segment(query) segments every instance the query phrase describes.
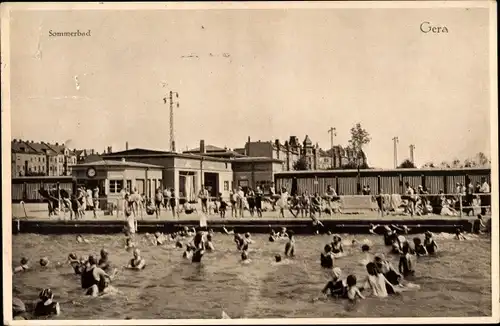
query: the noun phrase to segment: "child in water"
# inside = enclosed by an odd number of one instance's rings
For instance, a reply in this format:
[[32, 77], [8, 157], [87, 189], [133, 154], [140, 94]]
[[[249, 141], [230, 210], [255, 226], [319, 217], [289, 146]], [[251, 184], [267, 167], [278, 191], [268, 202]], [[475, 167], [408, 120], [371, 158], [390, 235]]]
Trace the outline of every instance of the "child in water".
[[243, 264], [247, 264], [251, 262], [250, 258], [249, 260], [248, 252], [245, 250], [243, 250], [241, 254], [241, 260]]
[[321, 267], [324, 268], [330, 269], [333, 268], [334, 262], [334, 257], [333, 255], [331, 246], [328, 244], [324, 246], [324, 253], [321, 253], [321, 258], [320, 256], [321, 263]]
[[46, 267], [48, 266], [50, 262], [48, 258], [46, 257], [42, 257], [44, 258], [41, 258], [39, 262], [41, 266], [42, 267]]
[[357, 286], [357, 279], [355, 275], [349, 275], [346, 280], [347, 284], [347, 298], [352, 301], [356, 301], [358, 298], [361, 299], [365, 299], [365, 298], [361, 293], [360, 289]]
[[430, 231], [426, 231], [425, 234], [425, 236], [424, 245], [429, 255], [432, 255], [436, 253], [438, 249], [438, 247], [432, 236], [432, 234]]
[[455, 232], [455, 239], [458, 240], [467, 240], [467, 239], [463, 234], [461, 229], [457, 228]]
[[341, 279], [341, 269], [337, 267], [335, 267], [332, 271], [332, 277], [331, 281], [328, 282], [324, 288], [323, 287], [322, 293], [328, 295], [328, 293], [331, 297], [338, 298], [342, 298], [346, 297], [347, 293], [347, 289], [342, 280]]
[[289, 240], [286, 244], [285, 247], [285, 255], [288, 256], [292, 257], [294, 256], [295, 248], [295, 239], [292, 231], [288, 233]]
[[54, 295], [52, 292], [52, 290], [47, 288], [41, 291], [39, 295], [40, 301], [35, 305], [34, 315], [37, 317], [47, 316], [60, 315], [60, 307], [59, 302], [53, 301]]
[[332, 252], [335, 255], [342, 255], [344, 251], [343, 252], [342, 240], [340, 236], [334, 235], [333, 238], [333, 240], [331, 244]]
[[29, 261], [27, 258], [23, 257], [22, 259], [21, 257], [20, 265], [18, 266], [14, 269], [14, 273], [24, 272], [25, 271], [29, 270], [29, 265], [28, 267]]
[[399, 266], [399, 271], [402, 276], [403, 274], [403, 277], [414, 276], [415, 272], [414, 267], [413, 261], [414, 263], [414, 257], [410, 254], [408, 245], [404, 245], [406, 246], [403, 246], [402, 253], [400, 257]]
[[81, 259], [78, 259], [76, 255], [77, 254], [71, 253], [68, 256], [68, 262], [73, 269], [76, 275], [81, 275], [83, 271], [83, 265]]
[[376, 266], [374, 263], [371, 262], [366, 265], [366, 269], [368, 274], [365, 284], [365, 288], [370, 288], [374, 296], [379, 297], [386, 297], [390, 294], [394, 294], [395, 292], [393, 285], [390, 283]]
[[209, 234], [206, 236], [206, 240], [205, 245], [206, 250], [210, 252], [215, 250], [212, 240], [212, 236], [213, 235]]

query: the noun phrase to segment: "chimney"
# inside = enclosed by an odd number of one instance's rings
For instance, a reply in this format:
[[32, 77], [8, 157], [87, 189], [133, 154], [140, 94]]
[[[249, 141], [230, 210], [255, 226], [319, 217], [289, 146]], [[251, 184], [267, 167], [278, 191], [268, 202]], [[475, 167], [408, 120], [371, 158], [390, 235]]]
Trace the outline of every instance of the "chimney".
[[91, 149], [91, 155], [94, 155], [94, 149]]
[[205, 144], [204, 140], [200, 140], [199, 152], [201, 155], [206, 154], [205, 145]]
[[[55, 145], [58, 146], [59, 146], [58, 142], [56, 142]], [[32, 140], [31, 142], [33, 142]]]
[[125, 145], [126, 145], [125, 148], [126, 146], [126, 151], [130, 150], [129, 149], [129, 147], [128, 140]]
[[108, 146], [107, 149], [107, 153], [109, 153], [107, 154], [112, 153], [112, 146]]

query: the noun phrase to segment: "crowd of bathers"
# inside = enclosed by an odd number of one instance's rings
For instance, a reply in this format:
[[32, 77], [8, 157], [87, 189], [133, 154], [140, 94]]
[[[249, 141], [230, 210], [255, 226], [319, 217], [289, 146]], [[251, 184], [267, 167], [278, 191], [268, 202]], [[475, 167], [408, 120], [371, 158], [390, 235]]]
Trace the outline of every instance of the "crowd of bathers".
[[[367, 274], [363, 282], [358, 282], [356, 275], [352, 274], [342, 280], [342, 272], [335, 262], [345, 254], [342, 238], [334, 234], [332, 242], [325, 245], [320, 257], [320, 266], [331, 274], [332, 278], [323, 289], [322, 293], [329, 296], [354, 300], [365, 297], [366, 290], [371, 290], [372, 296], [383, 297], [412, 289], [417, 289], [418, 285], [409, 282], [415, 274], [417, 257], [436, 255], [439, 248], [431, 232], [425, 231], [423, 240], [419, 237], [414, 237], [412, 243], [406, 239], [411, 229], [404, 225], [370, 225], [369, 233], [383, 236], [385, 246], [391, 247], [389, 255], [399, 255], [399, 268], [394, 268], [384, 254], [371, 255], [370, 245], [366, 241], [360, 245], [356, 240], [352, 240], [351, 248], [360, 250], [365, 254], [365, 258], [361, 263], [365, 266]], [[69, 253], [66, 261], [53, 263], [45, 256], [38, 261], [41, 268], [47, 268], [52, 264], [58, 268], [68, 264], [80, 279], [81, 287], [85, 295], [94, 297], [121, 292], [110, 284], [118, 274], [119, 269], [112, 264], [108, 250], [103, 248], [98, 255], [91, 254], [85, 257]], [[194, 263], [200, 263], [205, 253], [214, 251], [215, 247], [213, 243], [214, 231], [206, 228], [200, 229], [184, 227], [180, 230], [169, 234], [158, 232], [152, 234], [146, 233], [142, 239], [149, 245], [158, 246], [168, 245], [183, 250], [182, 258]], [[22, 301], [13, 297], [13, 312], [15, 319], [29, 319], [32, 314], [35, 318], [60, 314], [61, 309], [59, 303], [54, 300], [54, 294], [50, 288], [44, 288], [39, 295], [39, 299], [30, 315]], [[138, 238], [135, 234], [125, 227], [125, 242], [124, 249], [132, 253], [132, 257], [122, 268], [141, 271], [147, 266], [146, 261], [142, 256], [137, 244]], [[240, 254], [242, 264], [250, 264], [249, 248], [254, 242], [249, 233], [239, 233], [222, 226], [222, 232], [227, 235], [233, 235], [236, 248]], [[295, 237], [294, 232], [283, 227], [278, 233], [270, 225], [269, 242], [285, 240], [284, 257], [289, 258], [295, 257]], [[482, 221], [482, 216], [478, 215], [477, 220], [473, 222], [472, 233], [492, 232]], [[28, 258], [23, 257], [19, 265], [14, 268], [14, 274], [23, 273], [32, 269]], [[455, 231], [455, 240], [468, 240], [461, 228]], [[76, 238], [76, 243], [92, 243], [79, 234]], [[277, 253], [274, 257], [276, 263], [282, 262], [283, 257]], [[332, 235], [328, 230], [323, 229], [325, 233]], [[315, 220], [322, 226], [321, 221]]]

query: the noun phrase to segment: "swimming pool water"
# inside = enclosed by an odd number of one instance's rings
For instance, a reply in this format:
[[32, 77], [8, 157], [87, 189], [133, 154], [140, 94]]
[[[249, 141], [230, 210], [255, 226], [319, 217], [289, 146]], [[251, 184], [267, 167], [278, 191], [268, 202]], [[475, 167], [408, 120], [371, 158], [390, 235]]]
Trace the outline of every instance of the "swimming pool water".
[[[34, 269], [23, 274], [15, 274], [13, 280], [13, 295], [28, 303], [37, 300], [39, 291], [44, 287], [51, 287], [63, 313], [55, 319], [123, 319], [220, 318], [223, 309], [231, 318], [311, 318], [356, 317], [471, 317], [491, 315], [491, 242], [489, 237], [481, 236], [465, 241], [456, 241], [447, 236], [435, 235], [440, 251], [436, 257], [418, 258], [416, 278], [412, 281], [422, 286], [420, 290], [404, 293], [400, 296], [385, 298], [368, 298], [355, 304], [333, 299], [313, 302], [329, 279], [320, 267], [319, 256], [325, 244], [331, 241], [332, 236], [324, 235], [296, 237], [296, 258], [279, 264], [274, 263], [274, 255], [284, 252], [285, 241], [269, 242], [266, 235], [253, 235], [254, 243], [250, 248], [250, 265], [242, 264], [231, 235], [216, 234], [214, 238], [215, 252], [205, 254], [201, 264], [193, 264], [182, 258], [183, 249], [175, 249], [173, 242], [161, 247], [155, 247], [144, 241], [138, 241], [143, 256], [147, 261], [147, 267], [142, 271], [122, 270], [112, 284], [125, 294], [109, 297], [91, 298], [83, 296], [79, 278], [67, 264], [57, 268], [55, 262], [64, 262], [70, 252], [85, 256], [91, 254], [98, 255], [101, 248], [106, 248], [114, 265], [125, 266], [133, 254], [124, 250], [125, 238], [119, 235], [102, 235], [88, 236], [90, 243], [78, 244], [72, 235], [45, 236], [32, 234], [13, 235], [13, 261], [16, 265], [23, 256], [29, 258]], [[367, 274], [360, 262], [364, 257], [359, 245], [345, 247], [346, 256], [336, 260], [336, 265], [342, 269], [344, 279], [350, 272], [356, 274], [359, 281]], [[373, 253], [388, 252], [389, 248], [384, 246], [382, 237], [342, 235], [344, 242], [370, 240]], [[48, 268], [42, 269], [37, 260], [46, 255], [52, 262]], [[397, 267], [398, 257], [391, 256], [392, 263]]]

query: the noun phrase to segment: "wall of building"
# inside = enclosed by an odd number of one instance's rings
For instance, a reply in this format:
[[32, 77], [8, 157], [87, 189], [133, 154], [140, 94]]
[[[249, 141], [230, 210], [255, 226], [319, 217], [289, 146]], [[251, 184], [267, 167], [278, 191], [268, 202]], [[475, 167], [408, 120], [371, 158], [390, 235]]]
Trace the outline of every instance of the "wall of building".
[[251, 142], [246, 144], [246, 151], [248, 156], [255, 157], [269, 157], [269, 158], [273, 157], [273, 147], [272, 143], [268, 142]]
[[[41, 173], [39, 172], [45, 173], [47, 165], [46, 163], [46, 159], [45, 155], [41, 154], [33, 153], [12, 153], [12, 162], [11, 166], [12, 170], [12, 176], [25, 176], [28, 171]], [[26, 171], [26, 163], [28, 169]]]
[[264, 183], [270, 182], [274, 181], [274, 173], [283, 171], [283, 167], [282, 163], [276, 162], [242, 162], [240, 163], [235, 163], [233, 169], [233, 177], [234, 181], [233, 186], [235, 188], [239, 186], [247, 186], [255, 189], [257, 185]]

